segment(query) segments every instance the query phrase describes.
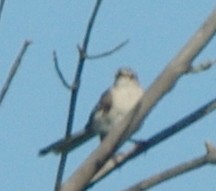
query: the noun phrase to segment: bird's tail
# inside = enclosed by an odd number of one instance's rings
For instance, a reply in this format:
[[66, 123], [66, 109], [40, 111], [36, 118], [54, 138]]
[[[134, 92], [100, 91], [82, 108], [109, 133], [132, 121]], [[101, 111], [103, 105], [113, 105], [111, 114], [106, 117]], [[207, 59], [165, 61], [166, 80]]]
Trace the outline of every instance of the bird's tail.
[[64, 152], [67, 152], [72, 150], [76, 148], [82, 144], [87, 141], [95, 135], [94, 131], [85, 129], [86, 130], [79, 131], [79, 132], [72, 135], [70, 137], [61, 139], [51, 144], [46, 147], [41, 149], [39, 152], [39, 156], [44, 156], [51, 152], [53, 152], [57, 154]]

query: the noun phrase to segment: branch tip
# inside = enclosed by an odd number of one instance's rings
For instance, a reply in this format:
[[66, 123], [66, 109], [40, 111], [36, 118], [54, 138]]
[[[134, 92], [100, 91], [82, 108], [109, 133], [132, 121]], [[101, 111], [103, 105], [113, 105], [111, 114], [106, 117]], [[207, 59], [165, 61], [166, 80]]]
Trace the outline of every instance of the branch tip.
[[206, 61], [201, 63], [197, 66], [191, 67], [189, 71], [191, 73], [197, 73], [205, 71], [209, 69], [216, 64], [216, 60], [208, 60]]
[[56, 71], [58, 75], [58, 76], [62, 83], [65, 88], [70, 90], [72, 88], [70, 86], [65, 79], [63, 75], [59, 66], [58, 58], [57, 53], [54, 49], [53, 54], [53, 59]]
[[207, 152], [207, 158], [208, 162], [212, 164], [216, 164], [216, 148], [211, 142], [207, 141], [206, 140], [205, 145]]
[[86, 55], [86, 58], [89, 59], [96, 59], [101, 58], [112, 55], [114, 53], [115, 53], [121, 49], [129, 43], [129, 39], [128, 39], [124, 41], [119, 44], [110, 50], [104, 52], [96, 55]]

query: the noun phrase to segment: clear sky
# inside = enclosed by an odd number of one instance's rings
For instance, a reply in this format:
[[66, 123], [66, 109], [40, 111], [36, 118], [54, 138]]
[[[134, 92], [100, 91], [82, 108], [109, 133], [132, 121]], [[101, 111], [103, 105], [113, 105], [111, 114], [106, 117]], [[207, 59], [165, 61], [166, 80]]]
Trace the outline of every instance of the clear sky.
[[[18, 190], [44, 191], [53, 190], [59, 157], [52, 155], [40, 159], [37, 154], [40, 148], [64, 135], [67, 117], [70, 92], [64, 88], [55, 72], [52, 57], [52, 50], [57, 50], [60, 66], [68, 82], [72, 81], [78, 57], [77, 45], [82, 42], [88, 19], [94, 5], [95, 1], [44, 0], [30, 1], [21, 0], [17, 1], [6, 1], [0, 25], [0, 85], [2, 86], [10, 66], [25, 39], [34, 41], [26, 55], [0, 110], [0, 177], [1, 189], [5, 191]], [[134, 69], [138, 74], [141, 84], [147, 88], [203, 22], [216, 5], [215, 0], [169, 0], [165, 1], [161, 0], [154, 1], [104, 0], [97, 18], [90, 43], [89, 50], [90, 55], [97, 54], [110, 49], [126, 39], [130, 39], [130, 43], [120, 51], [109, 57], [96, 60], [87, 61], [84, 70], [76, 111], [74, 129], [76, 131], [83, 127], [88, 118], [89, 113], [101, 94], [112, 82], [114, 74], [119, 67], [128, 66]], [[120, 190], [142, 179], [182, 162], [204, 154], [204, 142], [209, 139], [216, 144], [215, 112], [194, 125], [130, 162], [116, 171], [92, 189], [97, 191], [106, 190]], [[200, 74], [186, 75], [178, 82], [173, 91], [166, 96], [155, 108], [135, 137], [145, 139], [189, 113], [215, 97], [216, 67]], [[215, 190], [216, 184], [215, 166], [206, 166], [205, 167], [166, 182], [152, 189], [152, 191], [206, 190], [211, 191]], [[99, 140], [95, 139], [69, 155], [65, 176], [65, 180], [98, 144]], [[215, 37], [193, 64], [210, 59], [215, 59], [216, 38]]]

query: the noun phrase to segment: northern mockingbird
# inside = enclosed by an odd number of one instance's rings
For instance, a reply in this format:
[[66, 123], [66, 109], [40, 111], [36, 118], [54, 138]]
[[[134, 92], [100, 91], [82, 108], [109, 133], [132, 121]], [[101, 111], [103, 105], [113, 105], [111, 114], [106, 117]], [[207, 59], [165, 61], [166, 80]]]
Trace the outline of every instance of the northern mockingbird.
[[115, 77], [114, 84], [107, 90], [103, 93], [99, 101], [93, 110], [86, 125], [84, 130], [82, 130], [77, 133], [73, 134], [68, 138], [64, 138], [40, 150], [39, 153], [40, 155], [44, 155], [50, 152], [60, 153], [71, 150], [75, 148], [88, 140], [96, 135], [100, 135], [101, 140], [107, 135], [109, 131], [116, 127], [118, 123], [126, 117], [129, 112], [133, 109], [140, 99], [144, 92], [144, 89], [140, 85], [137, 78], [136, 74], [132, 70], [128, 68], [122, 68], [118, 70], [118, 71]]

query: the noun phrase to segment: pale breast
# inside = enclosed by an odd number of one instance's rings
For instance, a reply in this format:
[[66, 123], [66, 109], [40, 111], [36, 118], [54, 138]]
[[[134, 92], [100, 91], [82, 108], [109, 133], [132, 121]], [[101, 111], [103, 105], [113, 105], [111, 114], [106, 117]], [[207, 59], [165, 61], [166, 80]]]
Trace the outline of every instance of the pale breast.
[[114, 89], [113, 94], [113, 100], [112, 105], [113, 109], [117, 111], [118, 113], [123, 115], [126, 114], [133, 109], [143, 94], [143, 90], [141, 87], [137, 86], [127, 86], [129, 87], [124, 87], [122, 88], [118, 87], [118, 89]]

